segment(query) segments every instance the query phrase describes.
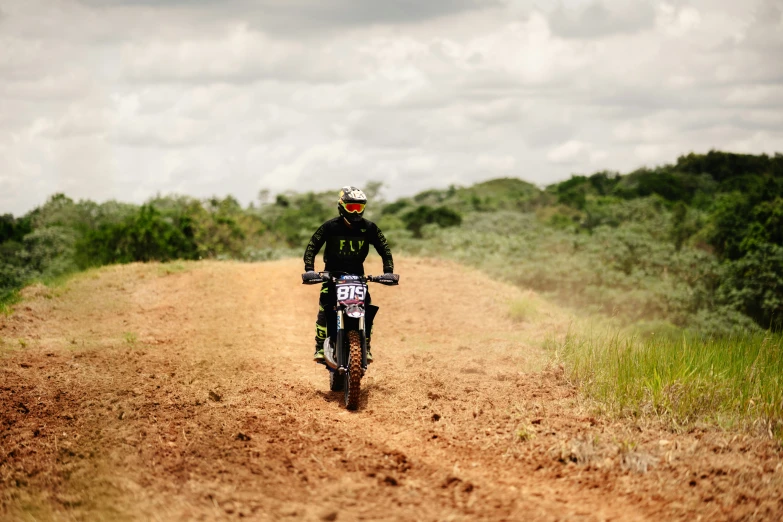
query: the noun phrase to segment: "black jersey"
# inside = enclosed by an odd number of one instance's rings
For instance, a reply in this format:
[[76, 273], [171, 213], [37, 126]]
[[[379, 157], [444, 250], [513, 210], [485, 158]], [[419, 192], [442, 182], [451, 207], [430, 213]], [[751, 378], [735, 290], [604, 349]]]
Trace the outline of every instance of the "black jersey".
[[304, 255], [304, 261], [305, 271], [314, 270], [315, 257], [325, 243], [324, 253], [325, 271], [341, 271], [364, 276], [364, 269], [363, 264], [369, 252], [369, 248], [371, 244], [382, 258], [384, 273], [393, 273], [394, 269], [391, 251], [386, 239], [375, 223], [364, 219], [349, 226], [342, 217], [337, 217], [326, 222], [316, 230], [306, 248]]

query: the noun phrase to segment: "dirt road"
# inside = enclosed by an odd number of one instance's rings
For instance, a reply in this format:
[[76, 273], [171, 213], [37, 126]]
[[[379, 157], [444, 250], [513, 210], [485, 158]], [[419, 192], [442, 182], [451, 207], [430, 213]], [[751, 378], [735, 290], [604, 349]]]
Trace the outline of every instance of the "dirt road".
[[[541, 346], [547, 336], [564, 334], [570, 317], [536, 296], [492, 281], [474, 271], [440, 261], [405, 259], [398, 262], [403, 284], [395, 288], [372, 286], [373, 300], [381, 306], [374, 342], [375, 362], [364, 379], [360, 412], [346, 412], [339, 394], [329, 393], [327, 372], [310, 361], [318, 289], [299, 285], [299, 261], [117, 266], [81, 275], [61, 289], [31, 288], [13, 315], [0, 318], [0, 519], [6, 520], [491, 520], [777, 520], [783, 518], [783, 452], [770, 438], [703, 429], [675, 435], [649, 424], [612, 421], [594, 414], [556, 367], [548, 367]], [[507, 312], [513, 300], [529, 301], [527, 317], [513, 321]]]

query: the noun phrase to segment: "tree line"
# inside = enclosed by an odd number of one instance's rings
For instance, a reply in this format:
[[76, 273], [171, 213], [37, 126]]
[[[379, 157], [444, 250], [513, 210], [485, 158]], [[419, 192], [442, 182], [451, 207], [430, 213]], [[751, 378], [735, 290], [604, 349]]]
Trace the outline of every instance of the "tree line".
[[[608, 312], [633, 293], [652, 315], [686, 327], [709, 312], [721, 323], [731, 312], [762, 328], [782, 329], [783, 323], [783, 155], [745, 155], [713, 151], [682, 156], [674, 163], [627, 173], [606, 172], [575, 176], [542, 189], [518, 179], [497, 179], [467, 187], [435, 189], [389, 202], [380, 200], [381, 183], [368, 184], [368, 217], [378, 222], [397, 249], [427, 254], [449, 256], [486, 268], [506, 255], [509, 268], [495, 273], [518, 283], [561, 295], [581, 293], [584, 303], [597, 303]], [[337, 214], [335, 193], [261, 194], [258, 201], [244, 208], [234, 197], [199, 199], [183, 196], [157, 196], [140, 205], [117, 202], [75, 201], [63, 194], [52, 195], [43, 205], [20, 217], [0, 215], [0, 302], [10, 300], [18, 289], [32, 281], [53, 279], [84, 269], [114, 263], [208, 259], [260, 260], [298, 253], [320, 223]], [[665, 288], [652, 281], [672, 277], [678, 284]], [[556, 269], [558, 264], [571, 267], [568, 272]]]

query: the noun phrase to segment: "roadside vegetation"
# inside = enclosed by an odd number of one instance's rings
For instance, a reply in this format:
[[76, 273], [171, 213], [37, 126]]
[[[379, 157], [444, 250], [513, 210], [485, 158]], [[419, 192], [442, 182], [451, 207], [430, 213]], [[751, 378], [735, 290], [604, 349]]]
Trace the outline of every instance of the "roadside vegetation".
[[656, 418], [676, 430], [702, 425], [717, 425], [724, 428], [742, 429], [766, 434], [783, 439], [783, 336], [769, 332], [744, 332], [722, 337], [704, 337], [685, 333], [680, 336], [652, 336], [641, 338], [615, 332], [610, 334], [590, 335], [569, 335], [563, 340], [552, 340], [550, 346], [555, 352], [556, 359], [565, 363], [570, 378], [601, 405], [605, 412], [634, 419]]
[[[542, 189], [518, 179], [498, 179], [466, 187], [435, 189], [394, 201], [383, 202], [380, 182], [365, 187], [371, 198], [367, 216], [381, 226], [396, 252], [450, 258], [486, 271], [495, 277], [538, 292], [585, 315], [608, 318], [620, 333], [608, 337], [577, 335], [553, 343], [575, 380], [589, 393], [620, 414], [663, 416], [676, 426], [699, 421], [731, 425], [760, 421], [771, 431], [781, 430], [781, 332], [783, 328], [783, 155], [745, 155], [714, 152], [681, 156], [675, 163], [628, 173], [602, 172], [572, 178]], [[262, 190], [256, 202], [244, 208], [232, 197], [200, 200], [183, 196], [157, 196], [141, 206], [117, 202], [75, 201], [59, 193], [42, 205], [22, 217], [0, 216], [0, 306], [7, 309], [21, 287], [35, 281], [49, 282], [74, 272], [106, 264], [157, 260], [235, 259], [253, 261], [300, 255], [314, 229], [335, 213], [335, 193], [270, 194]], [[532, 315], [529, 308], [517, 303], [509, 313], [521, 322]]]

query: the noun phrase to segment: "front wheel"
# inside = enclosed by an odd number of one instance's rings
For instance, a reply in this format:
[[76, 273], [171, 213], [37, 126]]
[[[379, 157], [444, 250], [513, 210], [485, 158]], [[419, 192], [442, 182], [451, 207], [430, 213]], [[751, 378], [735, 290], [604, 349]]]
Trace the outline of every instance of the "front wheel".
[[345, 380], [345, 402], [347, 409], [354, 410], [358, 408], [360, 390], [360, 386], [362, 375], [362, 353], [361, 338], [358, 331], [352, 330], [348, 332], [349, 352], [348, 365], [348, 371], [344, 378]]

